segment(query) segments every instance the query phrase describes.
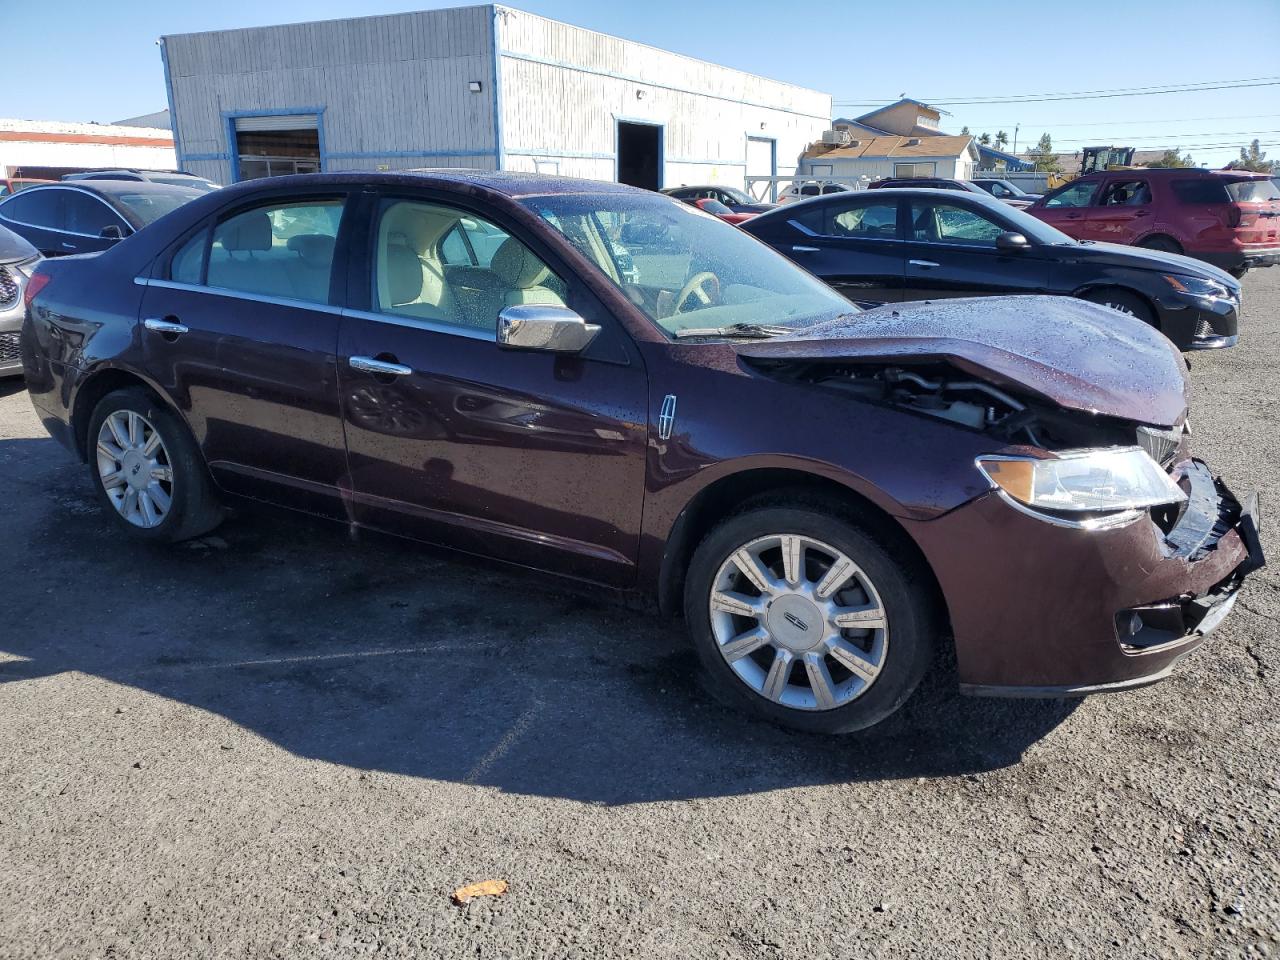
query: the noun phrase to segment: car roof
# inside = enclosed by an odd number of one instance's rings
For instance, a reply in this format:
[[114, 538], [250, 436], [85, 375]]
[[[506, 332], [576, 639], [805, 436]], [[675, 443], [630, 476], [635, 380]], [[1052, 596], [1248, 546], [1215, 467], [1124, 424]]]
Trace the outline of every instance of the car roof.
[[[565, 194], [629, 194], [656, 197], [661, 193], [618, 183], [555, 175], [509, 171], [493, 171], [457, 168], [418, 168], [390, 172], [360, 171], [302, 174], [245, 181], [222, 188], [220, 192], [260, 189], [267, 183], [280, 189], [321, 186], [440, 186], [454, 191], [477, 187], [511, 198]], [[189, 189], [166, 186], [166, 189]]]
[[40, 184], [24, 189], [22, 193], [32, 193], [37, 191], [62, 190], [73, 190], [86, 191], [97, 194], [109, 199], [122, 194], [163, 194], [178, 191], [184, 194], [198, 195], [202, 192], [189, 187], [158, 183], [142, 180], [104, 180], [57, 181], [46, 184]]

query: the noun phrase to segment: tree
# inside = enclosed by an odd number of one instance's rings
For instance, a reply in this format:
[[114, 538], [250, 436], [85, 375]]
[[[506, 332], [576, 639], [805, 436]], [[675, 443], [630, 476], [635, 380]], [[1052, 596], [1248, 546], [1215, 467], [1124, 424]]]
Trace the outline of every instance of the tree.
[[1007, 146], [1009, 142], [1009, 136], [1004, 130], [999, 130], [995, 137], [996, 146], [1001, 149]]
[[1175, 149], [1169, 149], [1158, 159], [1147, 162], [1141, 165], [1150, 168], [1182, 168], [1196, 166], [1190, 154], [1182, 155]]
[[1032, 161], [1037, 171], [1054, 173], [1062, 171], [1057, 156], [1053, 149], [1052, 141], [1050, 135], [1046, 132], [1040, 138], [1035, 148], [1028, 150], [1026, 155], [1028, 160]]
[[984, 132], [978, 137], [978, 142], [983, 145], [990, 145], [991, 139], [989, 133]]
[[969, 128], [967, 125], [962, 128], [960, 135], [967, 136], [972, 135]]
[[1265, 173], [1274, 173], [1277, 169], [1277, 161], [1266, 161], [1266, 154], [1260, 150], [1260, 144], [1258, 139], [1254, 139], [1248, 148], [1241, 148], [1239, 160], [1230, 162], [1229, 168], [1240, 170]]

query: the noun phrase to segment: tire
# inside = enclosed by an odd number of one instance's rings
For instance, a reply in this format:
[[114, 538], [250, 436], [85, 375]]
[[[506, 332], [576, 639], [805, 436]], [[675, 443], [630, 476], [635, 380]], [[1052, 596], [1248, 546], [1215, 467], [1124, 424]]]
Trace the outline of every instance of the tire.
[[[835, 504], [792, 499], [788, 501], [759, 501], [715, 526], [694, 551], [686, 577], [684, 609], [687, 626], [711, 692], [723, 701], [787, 728], [822, 734], [848, 733], [874, 726], [898, 710], [913, 693], [933, 659], [937, 620], [927, 576], [847, 517]], [[755, 576], [771, 575], [785, 589], [769, 594], [755, 586], [733, 558], [745, 551], [759, 562]], [[871, 610], [845, 616], [883, 616], [882, 628], [837, 628], [831, 611], [860, 607]], [[816, 600], [824, 577], [838, 564], [837, 553], [857, 567], [825, 601]], [[787, 580], [782, 537], [799, 539], [804, 572], [793, 587]], [[762, 615], [746, 618], [724, 610], [725, 602], [736, 608], [745, 597]], [[845, 666], [853, 647], [859, 674]], [[779, 670], [772, 665], [781, 657], [792, 665]], [[826, 642], [839, 645], [839, 656], [832, 656]], [[763, 633], [769, 640], [757, 646], [753, 635]], [[819, 685], [829, 694], [824, 704], [818, 696]], [[814, 675], [825, 669], [825, 681], [814, 682]], [[783, 683], [770, 683], [776, 671]]]
[[[184, 422], [144, 388], [119, 389], [105, 396], [93, 410], [86, 438], [90, 475], [96, 491], [113, 518], [136, 538], [156, 542], [178, 542], [205, 534], [221, 522], [223, 515], [202, 457]], [[152, 440], [152, 434], [158, 436], [159, 443], [149, 455], [142, 444]]]
[[1157, 251], [1178, 254], [1184, 253], [1182, 246], [1173, 238], [1162, 235], [1156, 235], [1144, 239], [1136, 245], [1143, 248]]
[[1108, 289], [1086, 294], [1084, 298], [1094, 303], [1114, 309], [1134, 317], [1153, 327], [1159, 329], [1159, 323], [1152, 308], [1140, 297], [1127, 291], [1115, 289]]
[[1227, 272], [1234, 278], [1241, 281], [1248, 273], [1250, 268], [1247, 266], [1242, 266], [1229, 269]]

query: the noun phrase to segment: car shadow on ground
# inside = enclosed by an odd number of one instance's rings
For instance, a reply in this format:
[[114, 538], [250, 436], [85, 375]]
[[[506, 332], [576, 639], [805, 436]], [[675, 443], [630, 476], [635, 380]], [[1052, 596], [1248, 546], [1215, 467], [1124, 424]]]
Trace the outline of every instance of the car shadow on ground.
[[702, 689], [680, 624], [610, 605], [534, 575], [463, 559], [386, 537], [352, 536], [343, 527], [267, 509], [244, 510], [208, 538], [174, 547], [129, 542], [95, 502], [86, 472], [49, 439], [0, 440], [0, 471], [16, 494], [16, 508], [0, 519], [0, 541], [13, 546], [0, 556], [0, 608], [8, 611], [0, 652], [21, 658], [0, 662], [0, 684], [76, 670], [220, 714], [295, 754], [366, 770], [494, 786], [505, 791], [616, 804], [759, 792], [817, 783], [967, 774], [1011, 765], [1074, 710], [1075, 701], [1004, 701], [960, 698], [943, 663], [901, 713], [867, 734], [828, 739], [783, 731], [716, 704]]

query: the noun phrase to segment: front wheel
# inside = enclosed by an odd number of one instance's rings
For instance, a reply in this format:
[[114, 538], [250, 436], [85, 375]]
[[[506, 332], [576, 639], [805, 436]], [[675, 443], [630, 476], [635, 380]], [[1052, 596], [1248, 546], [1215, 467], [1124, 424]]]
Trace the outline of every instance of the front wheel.
[[685, 616], [696, 649], [712, 689], [718, 696], [773, 722], [808, 732], [846, 733], [872, 726], [896, 711], [911, 695], [931, 661], [936, 628], [931, 597], [915, 570], [899, 561], [865, 531], [831, 512], [807, 506], [763, 505], [730, 518], [712, 531], [695, 550], [686, 579]]
[[95, 407], [88, 427], [89, 461], [93, 483], [119, 523], [136, 537], [173, 543], [198, 536], [216, 527], [223, 517], [202, 458], [184, 423], [143, 388], [128, 388], [109, 393]]
[[1105, 290], [1089, 294], [1084, 298], [1094, 303], [1105, 306], [1134, 317], [1158, 329], [1159, 325], [1153, 310], [1146, 302], [1136, 295], [1122, 290]]

